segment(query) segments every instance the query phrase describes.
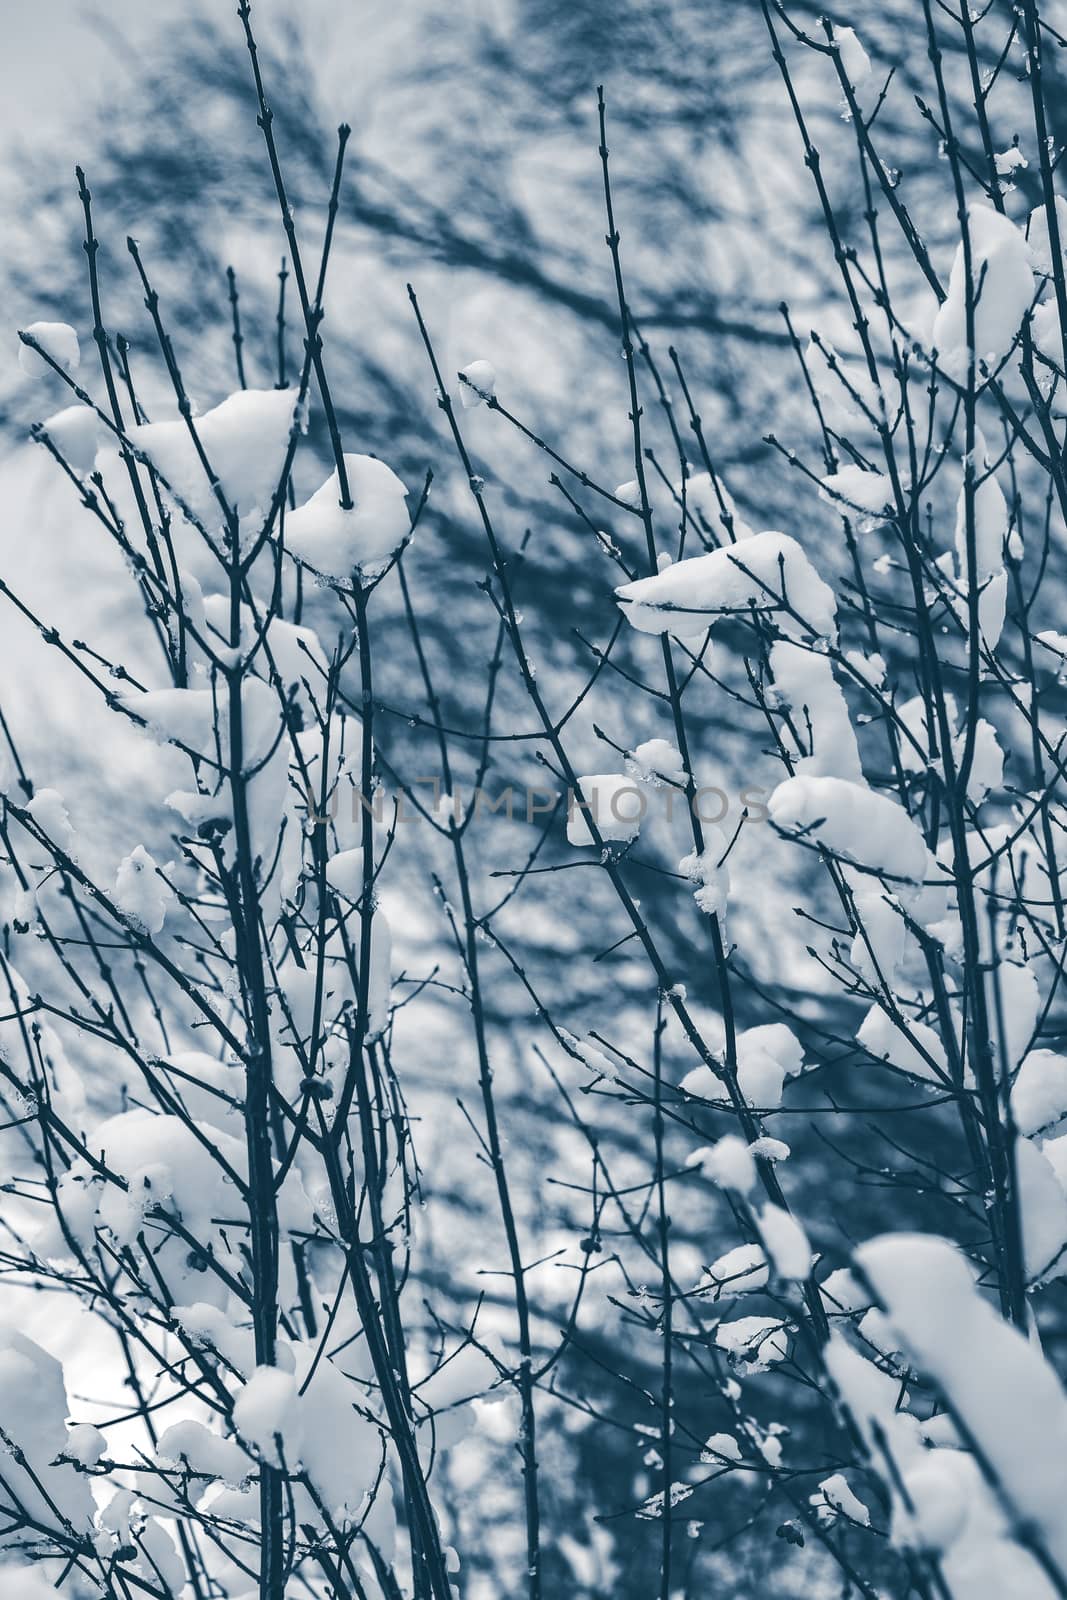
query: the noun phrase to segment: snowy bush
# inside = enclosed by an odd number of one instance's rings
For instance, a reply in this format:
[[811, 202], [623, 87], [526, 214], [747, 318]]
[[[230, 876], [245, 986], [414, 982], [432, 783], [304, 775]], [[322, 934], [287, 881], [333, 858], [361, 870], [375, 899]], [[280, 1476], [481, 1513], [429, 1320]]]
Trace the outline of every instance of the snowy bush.
[[[4, 1108], [6, 1297], [0, 1327], [0, 1576], [16, 1595], [450, 1600], [451, 1595], [753, 1592], [721, 1552], [756, 1529], [776, 1592], [1038, 1600], [1067, 1593], [1062, 1281], [1067, 1275], [1067, 1042], [1059, 1000], [1067, 927], [1060, 867], [1067, 637], [1057, 628], [1067, 536], [1067, 219], [1044, 59], [1065, 42], [1034, 1], [977, 16], [919, 3], [907, 46], [929, 69], [916, 113], [958, 230], [947, 253], [928, 246], [881, 132], [893, 76], [852, 29], [760, 0], [768, 47], [815, 191], [839, 290], [807, 330], [782, 306], [803, 407], [766, 455], [793, 479], [791, 526], [767, 529], [755, 494], [738, 510], [697, 407], [700, 377], [646, 336], [632, 304], [603, 90], [589, 156], [601, 166], [623, 429], [606, 422], [605, 464], [582, 462], [522, 420], [523, 377], [478, 352], [456, 373], [441, 366], [438, 307], [408, 292], [440, 425], [415, 483], [344, 435], [326, 309], [350, 128], [341, 125], [321, 236], [290, 196], [247, 2], [238, 9], [284, 254], [271, 381], [248, 383], [237, 275], [228, 284], [238, 388], [203, 409], [149, 258], [127, 241], [157, 355], [143, 364], [109, 323], [92, 193], [78, 172], [88, 283], [80, 327], [27, 317], [17, 358], [42, 415], [32, 434], [72, 493], [71, 538], [114, 548], [129, 597], [120, 636], [90, 615], [71, 633], [0, 577], [4, 602], [112, 729], [95, 755], [138, 775], [107, 816], [36, 772], [3, 719], [0, 1085]], [[541, 671], [553, 615], [538, 593], [539, 535], [491, 464], [503, 430], [562, 497], [577, 529], [587, 672]], [[480, 613], [448, 618], [466, 672], [457, 690], [434, 649], [443, 597], [433, 566], [459, 527], [481, 541], [468, 578]], [[707, 740], [717, 726], [740, 730], [762, 764], [721, 790]], [[531, 1082], [552, 1126], [548, 1168], [515, 1119]], [[825, 170], [814, 130], [828, 106], [853, 164]], [[442, 539], [424, 556], [419, 537], [440, 493]], [[597, 1468], [624, 1450], [628, 1475], [604, 1490]], [[74, 1331], [69, 1363], [51, 1353], [57, 1327]]]

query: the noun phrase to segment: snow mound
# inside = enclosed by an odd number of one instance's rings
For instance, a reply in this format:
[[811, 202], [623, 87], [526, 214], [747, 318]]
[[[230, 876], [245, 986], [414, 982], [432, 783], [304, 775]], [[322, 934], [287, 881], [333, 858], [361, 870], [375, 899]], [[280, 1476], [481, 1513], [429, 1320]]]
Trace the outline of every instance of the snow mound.
[[462, 406], [465, 410], [474, 409], [483, 404], [483, 397], [495, 395], [497, 376], [493, 364], [479, 358], [460, 370], [460, 378], [467, 380], [460, 383], [459, 396]]
[[[1008, 218], [984, 204], [971, 205], [967, 213], [971, 246], [972, 292], [978, 299], [974, 309], [975, 359], [992, 370], [1009, 351], [1033, 299], [1035, 287], [1029, 245], [1020, 230]], [[931, 338], [945, 372], [958, 383], [966, 382], [968, 363], [966, 332], [967, 278], [963, 245], [961, 241], [952, 266], [947, 298], [936, 314]]]
[[42, 426], [70, 467], [76, 472], [87, 473], [93, 471], [101, 433], [101, 424], [95, 412], [86, 406], [79, 404], [65, 408], [46, 419]]
[[1061, 1511], [1067, 1495], [1067, 1395], [1037, 1345], [1001, 1319], [977, 1288], [971, 1266], [951, 1242], [940, 1238], [897, 1233], [870, 1240], [855, 1253], [859, 1266], [884, 1306], [911, 1362], [937, 1385], [950, 1410], [991, 1470], [1001, 1495], [1019, 1526], [1032, 1530], [1061, 1574], [1067, 1574], [1067, 1524]]
[[[210, 411], [192, 419], [195, 430], [229, 508], [240, 516], [267, 511], [280, 481], [294, 419], [297, 390], [237, 390]], [[133, 444], [150, 459], [189, 508], [206, 526], [217, 528], [225, 519], [184, 418], [138, 425], [127, 430]]]
[[149, 934], [156, 935], [162, 930], [168, 906], [174, 899], [173, 893], [158, 871], [156, 862], [143, 845], [138, 845], [119, 865], [113, 893], [115, 904]]
[[670, 632], [682, 638], [703, 634], [720, 615], [747, 610], [752, 606], [776, 610], [783, 631], [827, 637], [834, 636], [836, 603], [831, 588], [820, 578], [799, 543], [782, 532], [768, 531], [752, 535], [739, 546], [725, 547], [674, 563], [660, 573], [617, 587], [615, 594], [629, 622], [640, 631], [654, 634]]
[[[73, 373], [80, 366], [80, 347], [76, 331], [67, 323], [39, 321], [30, 325], [23, 331], [32, 337], [42, 349], [66, 372]], [[50, 373], [52, 369], [39, 353], [30, 346], [20, 341], [18, 358], [20, 368], [28, 374], [35, 376]]]
[[784, 1359], [788, 1352], [788, 1335], [780, 1320], [761, 1316], [747, 1316], [718, 1324], [715, 1333], [715, 1345], [727, 1352], [728, 1356], [754, 1374], [766, 1371], [773, 1365]]
[[286, 525], [286, 543], [290, 554], [323, 577], [343, 584], [351, 581], [354, 571], [372, 577], [382, 570], [407, 536], [411, 522], [405, 502], [407, 488], [385, 463], [374, 457], [346, 453], [344, 459], [353, 505], [348, 511], [341, 507], [337, 471], [302, 505], [289, 515]]
[[805, 838], [856, 864], [914, 885], [921, 882], [926, 874], [929, 855], [921, 830], [897, 801], [843, 778], [802, 776], [787, 779], [776, 788], [768, 801], [771, 820], [780, 830], [802, 832]]
[[893, 501], [892, 487], [888, 478], [876, 472], [867, 471], [855, 464], [848, 464], [836, 473], [825, 476], [821, 479], [819, 498], [831, 504], [844, 502], [849, 506], [871, 515], [882, 513]]
[[[805, 730], [807, 748], [793, 747], [794, 770], [799, 774], [820, 777], [837, 777], [862, 785], [863, 777], [860, 756], [845, 697], [834, 676], [829, 658], [825, 655], [781, 639], [770, 650], [770, 665], [776, 699], [789, 705], [796, 714], [792, 720], [797, 728]], [[784, 724], [781, 732], [789, 747], [792, 743], [789, 725]]]
[[596, 774], [580, 776], [581, 798], [576, 793], [571, 795], [568, 813], [567, 836], [569, 843], [576, 846], [592, 845], [595, 841], [587, 820], [590, 816], [602, 839], [612, 841], [630, 841], [638, 835], [647, 804], [644, 794], [629, 776], [624, 774]]

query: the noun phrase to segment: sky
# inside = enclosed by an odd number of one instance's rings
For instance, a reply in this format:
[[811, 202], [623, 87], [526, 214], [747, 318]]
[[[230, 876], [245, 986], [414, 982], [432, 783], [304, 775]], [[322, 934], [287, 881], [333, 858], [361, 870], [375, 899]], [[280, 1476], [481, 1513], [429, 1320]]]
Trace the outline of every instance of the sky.
[[[227, 0], [0, 0], [0, 147], [9, 159], [44, 126], [55, 145], [76, 137], [81, 121], [94, 103], [121, 98], [123, 78], [137, 73], [138, 57], [167, 23], [184, 17], [195, 28], [199, 11], [225, 15], [237, 28], [236, 7]], [[325, 46], [320, 61], [327, 90], [331, 79], [330, 58], [336, 58], [338, 102], [343, 112], [351, 91], [353, 74], [373, 60], [376, 51], [410, 47], [410, 9], [407, 15], [381, 0], [361, 0], [358, 8], [333, 0], [300, 0], [299, 13], [305, 37], [319, 32]], [[255, 0], [254, 17], [258, 30], [295, 13], [291, 0]], [[499, 24], [510, 8], [501, 0], [470, 0], [472, 17]], [[369, 17], [375, 20], [369, 39], [364, 29]]]
[[59, 122], [73, 123], [92, 101], [106, 77], [130, 69], [130, 56], [150, 33], [161, 7], [138, 0], [108, 0], [102, 5], [93, 0], [0, 0], [0, 36], [4, 40], [0, 60], [0, 135], [6, 146], [32, 136], [37, 119], [46, 117], [51, 132]]

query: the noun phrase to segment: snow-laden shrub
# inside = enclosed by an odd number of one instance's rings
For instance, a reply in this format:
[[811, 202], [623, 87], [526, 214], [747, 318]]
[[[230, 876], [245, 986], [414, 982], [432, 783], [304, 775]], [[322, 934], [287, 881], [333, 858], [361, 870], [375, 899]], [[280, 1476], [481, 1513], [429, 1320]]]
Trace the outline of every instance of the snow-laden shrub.
[[[814, 432], [777, 448], [797, 474], [795, 526], [769, 530], [722, 485], [681, 358], [666, 372], [630, 312], [601, 94], [599, 139], [634, 474], [619, 487], [526, 429], [489, 361], [441, 371], [431, 310], [410, 294], [446, 436], [484, 546], [494, 649], [463, 726], [451, 720], [405, 573], [427, 495], [340, 436], [323, 308], [349, 128], [342, 126], [322, 248], [297, 230], [245, 3], [239, 9], [303, 327], [297, 383], [237, 391], [200, 413], [191, 402], [148, 263], [129, 245], [171, 395], [166, 416], [147, 419], [126, 345], [103, 327], [93, 202], [81, 178], [92, 328], [34, 321], [22, 333], [23, 368], [70, 400], [33, 432], [80, 496], [85, 534], [117, 545], [144, 616], [132, 668], [83, 630], [68, 637], [4, 583], [1, 591], [69, 670], [86, 679], [159, 782], [159, 822], [110, 861], [80, 828], [77, 797], [36, 783], [5, 723], [0, 1076], [12, 1160], [5, 1262], [15, 1279], [106, 1334], [128, 1407], [118, 1417], [69, 1390], [60, 1363], [17, 1327], [0, 1327], [0, 1555], [15, 1592], [181, 1597], [314, 1595], [448, 1600], [484, 1567], [539, 1600], [553, 1547], [583, 1592], [619, 1591], [621, 1567], [603, 1527], [553, 1528], [543, 1444], [619, 1425], [643, 1451], [626, 1524], [655, 1524], [660, 1596], [668, 1600], [717, 1548], [716, 1495], [737, 1495], [791, 1563], [812, 1544], [847, 1592], [989, 1598], [1067, 1594], [1063, 1501], [1067, 1395], [1037, 1332], [1067, 1271], [1067, 1073], [1059, 992], [1067, 927], [1057, 845], [1064, 827], [1062, 694], [1067, 642], [1055, 627], [1067, 526], [1067, 263], [1042, 67], [1057, 35], [1030, 0], [1011, 16], [952, 17], [921, 0], [931, 93], [921, 105], [960, 223], [952, 259], [932, 260], [879, 138], [886, 77], [850, 27], [806, 33], [777, 3], [761, 8], [842, 288], [805, 348], [783, 306]], [[530, 548], [476, 462], [466, 429], [511, 426], [546, 453], [587, 539], [598, 636], [585, 682], [543, 682], [523, 620]], [[548, 1070], [573, 1145], [584, 1231], [539, 1254], [542, 1196], [517, 1184], [495, 1087], [494, 986], [508, 982], [535, 1013], [529, 1057]], [[415, 1096], [426, 1060], [481, 1095], [466, 1117], [495, 1202], [500, 1245], [452, 1234], [429, 1253]], [[543, 872], [568, 884], [594, 873], [619, 922], [601, 948], [573, 959], [566, 1019], [527, 970], [525, 909]], [[434, 840], [438, 963], [419, 976], [398, 965], [384, 895], [407, 806]], [[502, 889], [473, 840], [498, 742], [532, 747], [551, 783]], [[707, 757], [692, 738], [698, 696], [756, 727], [778, 769], [772, 793], [751, 786], [736, 819], [705, 810]], [[508, 1442], [522, 1580], [452, 1546], [454, 1485], [492, 1482], [475, 1448]], [[822, 168], [809, 101], [849, 120], [864, 206], [847, 221]], [[606, 1417], [584, 1388], [608, 1335], [621, 1372], [632, 1340], [656, 1345], [649, 1382], [626, 1380], [635, 1414]], [[745, 950], [776, 873], [798, 886], [807, 949]], [[900, 1192], [926, 1225], [853, 1243], [850, 1208], [870, 1181]], [[605, 1025], [581, 1016], [582, 969], [622, 951], [639, 974]], [[391, 760], [390, 718], [428, 726], [440, 762], [432, 800]], [[333, 453], [312, 495], [296, 495], [293, 466], [313, 407], [321, 407]], [[459, 1053], [404, 1023], [439, 987], [462, 1003]], [[403, 709], [379, 699], [374, 666], [405, 629], [417, 671]], [[1028, 136], [1004, 151], [997, 92], [1011, 64], [1025, 67]], [[790, 1142], [808, 1120], [838, 1159], [828, 1204]], [[971, 104], [947, 86], [940, 44], [951, 29], [971, 73]], [[635, 1135], [621, 1176], [601, 1128], [621, 1106]], [[842, 537], [837, 561], [816, 560], [808, 529], [829, 514]], [[521, 692], [525, 724], [499, 726], [497, 684]], [[1027, 215], [1013, 183], [1031, 158], [1041, 200]], [[551, 935], [566, 960], [567, 887]]]

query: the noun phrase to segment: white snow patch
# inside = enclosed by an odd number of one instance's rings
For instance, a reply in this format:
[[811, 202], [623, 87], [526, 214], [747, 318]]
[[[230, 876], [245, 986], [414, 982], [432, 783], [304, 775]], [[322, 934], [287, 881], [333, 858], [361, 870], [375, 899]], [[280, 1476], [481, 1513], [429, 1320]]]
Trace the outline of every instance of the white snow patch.
[[[1033, 299], [1034, 285], [1029, 246], [1015, 223], [986, 204], [973, 204], [967, 212], [971, 246], [972, 294], [978, 296], [974, 311], [976, 363], [984, 362], [991, 372], [1010, 349]], [[959, 384], [967, 380], [966, 316], [967, 280], [963, 243], [959, 244], [953, 264], [946, 301], [937, 312], [931, 338], [945, 372]]]
[[459, 384], [459, 398], [464, 409], [474, 409], [483, 404], [484, 397], [495, 395], [497, 376], [495, 369], [488, 361], [479, 358], [460, 370], [460, 378], [468, 380]]
[[567, 839], [573, 846], [586, 846], [595, 843], [589, 824], [590, 816], [603, 840], [616, 841], [629, 841], [637, 837], [647, 806], [647, 800], [641, 789], [627, 774], [583, 774], [579, 779], [580, 794], [572, 793], [569, 797], [567, 827]]
[[835, 506], [841, 503], [865, 513], [876, 516], [893, 504], [893, 490], [889, 479], [882, 474], [866, 470], [855, 464], [848, 464], [835, 473], [822, 477], [819, 498]]
[[[638, 630], [654, 634], [670, 632], [682, 638], [703, 634], [722, 614], [748, 610], [751, 605], [776, 611], [782, 630], [831, 638], [835, 632], [836, 601], [833, 592], [818, 575], [801, 546], [786, 534], [769, 530], [752, 536], [739, 546], [728, 546], [673, 563], [661, 573], [617, 587], [615, 593], [628, 621]], [[800, 620], [785, 609], [783, 598]]]
[[[80, 348], [77, 334], [70, 325], [60, 322], [39, 321], [28, 326], [24, 331], [35, 339], [38, 345], [66, 372], [73, 373], [80, 366]], [[51, 373], [52, 369], [38, 352], [20, 340], [18, 358], [20, 368], [28, 374], [35, 376]]]
[[290, 554], [325, 578], [342, 583], [351, 582], [354, 571], [372, 577], [381, 572], [411, 530], [404, 484], [386, 464], [375, 457], [345, 454], [344, 460], [353, 506], [342, 510], [336, 469], [308, 501], [289, 514], [286, 524], [286, 544]]

